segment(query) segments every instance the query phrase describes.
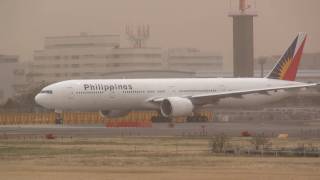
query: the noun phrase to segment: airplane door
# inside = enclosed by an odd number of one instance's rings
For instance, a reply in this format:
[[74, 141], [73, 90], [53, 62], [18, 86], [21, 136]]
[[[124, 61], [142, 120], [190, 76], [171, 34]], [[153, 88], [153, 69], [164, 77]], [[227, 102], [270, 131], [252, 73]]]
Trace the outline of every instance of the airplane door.
[[66, 97], [62, 100], [60, 101], [64, 102], [63, 105], [64, 105], [66, 109], [68, 109], [72, 110], [73, 106], [74, 108], [75, 102], [75, 96], [74, 92], [75, 94], [73, 87], [67, 87], [60, 93], [62, 93], [66, 96], [63, 97]]
[[67, 87], [67, 91], [68, 95], [67, 93], [67, 98], [70, 100], [74, 100], [74, 92], [72, 87]]

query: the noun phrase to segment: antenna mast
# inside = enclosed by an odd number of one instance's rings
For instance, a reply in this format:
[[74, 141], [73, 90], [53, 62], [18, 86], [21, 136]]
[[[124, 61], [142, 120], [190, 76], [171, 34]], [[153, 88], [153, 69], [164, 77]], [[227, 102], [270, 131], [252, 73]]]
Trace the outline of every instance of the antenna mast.
[[128, 38], [128, 39], [132, 44], [133, 48], [141, 48], [145, 47], [146, 41], [149, 39], [150, 35], [150, 29], [149, 25], [141, 25], [137, 26], [135, 30], [133, 26], [126, 25], [125, 30], [126, 28], [126, 34]]

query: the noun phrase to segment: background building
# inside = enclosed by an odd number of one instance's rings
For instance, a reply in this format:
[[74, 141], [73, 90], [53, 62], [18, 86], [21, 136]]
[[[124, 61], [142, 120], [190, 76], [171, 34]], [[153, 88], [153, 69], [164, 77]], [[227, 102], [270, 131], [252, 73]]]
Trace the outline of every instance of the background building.
[[0, 80], [1, 84], [0, 89], [0, 104], [2, 104], [6, 103], [9, 98], [14, 96], [15, 92], [15, 90], [14, 86], [16, 82], [17, 76], [19, 76], [22, 74], [21, 73], [17, 67], [19, 66], [19, 60], [18, 62], [19, 57], [14, 55], [0, 55]]
[[181, 71], [188, 71], [193, 72], [199, 75], [212, 73], [215, 72], [220, 72], [223, 68], [223, 59], [221, 55], [210, 53], [204, 53], [197, 49], [193, 48], [178, 48], [176, 49], [169, 49], [167, 58], [165, 58], [168, 69], [176, 71], [178, 70]]
[[124, 48], [120, 47], [120, 35], [89, 35], [84, 32], [77, 36], [65, 36], [49, 37], [45, 38], [45, 44], [43, 50], [34, 51], [34, 60], [30, 66], [30, 72], [28, 75], [34, 83], [38, 83], [44, 81], [49, 83], [63, 80], [72, 79], [112, 78], [146, 78], [169, 77], [188, 77], [201, 76], [201, 73], [206, 73], [216, 71], [221, 71], [223, 64], [223, 60], [222, 56], [211, 53], [204, 53], [194, 48], [188, 49], [173, 49], [165, 50], [161, 48], [153, 48], [142, 46], [135, 46], [131, 48]]

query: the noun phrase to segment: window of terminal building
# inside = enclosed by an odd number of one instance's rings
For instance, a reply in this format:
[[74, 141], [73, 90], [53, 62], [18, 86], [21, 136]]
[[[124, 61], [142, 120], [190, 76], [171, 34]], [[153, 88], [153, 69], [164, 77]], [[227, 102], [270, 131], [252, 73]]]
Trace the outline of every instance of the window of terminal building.
[[82, 74], [84, 74], [84, 76], [94, 76], [95, 74], [95, 72], [86, 72]]
[[72, 73], [71, 76], [74, 77], [79, 77], [80, 75], [80, 73]]
[[25, 74], [25, 73], [24, 69], [15, 69], [14, 71], [14, 75], [21, 76]]
[[118, 58], [121, 57], [117, 54], [115, 54], [111, 57], [116, 58]]
[[77, 68], [81, 65], [77, 64], [72, 64], [71, 67], [73, 68]]
[[95, 64], [93, 63], [88, 63], [83, 65], [85, 67], [95, 67]]
[[71, 56], [71, 59], [79, 59], [79, 56], [78, 55], [75, 55]]
[[35, 61], [40, 60], [46, 59], [42, 56], [34, 56], [34, 60], [37, 60]]
[[111, 66], [115, 67], [119, 67], [121, 65], [118, 63], [112, 63]]
[[92, 58], [95, 56], [91, 54], [86, 54], [88, 55], [82, 55], [81, 58], [85, 59]]

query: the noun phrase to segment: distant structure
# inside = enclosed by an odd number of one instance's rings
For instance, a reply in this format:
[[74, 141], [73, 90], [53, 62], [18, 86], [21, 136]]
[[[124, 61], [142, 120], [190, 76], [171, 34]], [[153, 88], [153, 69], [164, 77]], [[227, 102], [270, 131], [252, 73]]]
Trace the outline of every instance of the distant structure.
[[253, 17], [257, 16], [255, 9], [255, 0], [248, 1], [250, 0], [230, 0], [230, 8], [229, 17], [233, 17], [233, 69], [234, 77], [253, 77], [254, 73], [253, 66], [254, 61], [253, 32]]
[[149, 25], [141, 25], [136, 28], [136, 30], [135, 32], [132, 26], [126, 25], [126, 34], [130, 42], [132, 43], [134, 49], [135, 48], [141, 48], [145, 47], [146, 43], [150, 36], [150, 29]]

